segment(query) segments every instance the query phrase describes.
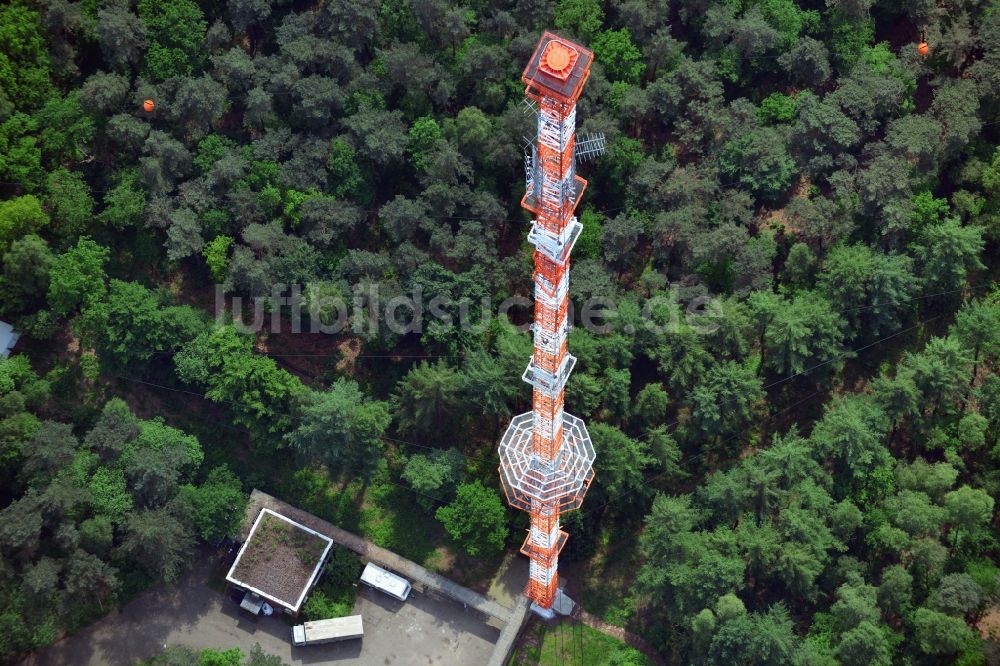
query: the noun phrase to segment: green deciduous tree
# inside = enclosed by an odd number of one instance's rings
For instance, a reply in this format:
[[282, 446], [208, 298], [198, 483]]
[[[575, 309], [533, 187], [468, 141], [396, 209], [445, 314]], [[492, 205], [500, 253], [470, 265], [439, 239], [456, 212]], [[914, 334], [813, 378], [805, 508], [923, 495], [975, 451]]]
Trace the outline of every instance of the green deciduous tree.
[[139, 172], [133, 168], [126, 168], [116, 173], [113, 179], [115, 185], [106, 192], [104, 199], [104, 209], [100, 214], [100, 220], [118, 229], [137, 226], [142, 222], [144, 213], [146, 209], [146, 194], [139, 181]]
[[2, 311], [9, 312], [35, 308], [43, 301], [49, 286], [49, 272], [54, 261], [54, 256], [45, 240], [35, 234], [29, 234], [13, 242], [3, 257], [3, 276], [0, 282], [4, 300]]
[[49, 218], [43, 209], [39, 200], [34, 195], [27, 195], [0, 202], [0, 251], [6, 251], [12, 242], [28, 234], [36, 233], [43, 227], [49, 223]]
[[410, 128], [408, 133], [407, 150], [418, 172], [424, 168], [427, 156], [443, 138], [443, 132], [437, 121], [432, 116], [424, 116], [416, 119]]
[[221, 283], [225, 280], [229, 266], [229, 255], [230, 249], [233, 243], [233, 238], [225, 235], [218, 235], [212, 240], [204, 245], [202, 252], [212, 278], [216, 283]]
[[555, 13], [555, 25], [558, 29], [567, 31], [587, 42], [599, 31], [603, 23], [604, 13], [600, 3], [595, 0], [560, 0]]
[[630, 32], [626, 27], [619, 30], [607, 30], [597, 35], [591, 44], [596, 60], [604, 64], [608, 78], [613, 81], [623, 81], [630, 84], [637, 84], [643, 73], [645, 66], [642, 60], [642, 54], [632, 41]]
[[304, 388], [299, 380], [277, 366], [274, 360], [254, 353], [252, 337], [240, 334], [233, 326], [222, 326], [201, 334], [174, 357], [178, 376], [184, 381], [207, 388], [206, 395], [210, 399], [231, 405], [238, 422], [251, 429], [258, 438], [265, 439], [272, 435], [288, 433], [294, 422], [294, 414], [304, 395]]
[[25, 3], [16, 2], [5, 5], [0, 12], [0, 51], [3, 55], [0, 65], [3, 70], [0, 89], [8, 102], [30, 111], [40, 106], [52, 91], [52, 86], [46, 35], [41, 19], [40, 12]]
[[397, 417], [400, 430], [425, 438], [438, 437], [453, 431], [457, 425], [456, 421], [461, 415], [463, 402], [461, 396], [464, 381], [460, 372], [441, 361], [432, 365], [423, 361], [413, 367], [399, 383], [393, 395], [393, 410]]
[[120, 523], [133, 508], [133, 499], [128, 491], [125, 476], [121, 470], [104, 467], [99, 467], [89, 481], [88, 486], [93, 502], [94, 508], [98, 515], [106, 517], [114, 523]]
[[47, 201], [51, 211], [57, 233], [63, 239], [67, 241], [75, 240], [76, 236], [84, 232], [93, 221], [94, 201], [90, 194], [90, 190], [80, 173], [60, 168], [50, 173], [47, 180], [48, 192]]
[[796, 104], [795, 99], [787, 95], [780, 93], [773, 93], [762, 100], [758, 109], [758, 116], [762, 122], [774, 124], [790, 122], [795, 118], [796, 110]]
[[163, 327], [162, 314], [157, 296], [139, 283], [111, 280], [107, 298], [84, 307], [79, 329], [86, 344], [98, 350], [102, 360], [112, 369], [119, 371], [142, 366], [155, 354], [164, 350], [169, 343], [167, 332]]
[[886, 416], [874, 401], [865, 396], [847, 395], [830, 403], [823, 417], [815, 426], [810, 439], [821, 455], [832, 459], [839, 474], [853, 485], [853, 494], [864, 503], [878, 497], [880, 491], [884, 489], [883, 475], [891, 475], [891, 456], [883, 442], [888, 423]]
[[63, 254], [57, 256], [50, 272], [50, 281], [48, 291], [48, 299], [50, 306], [55, 314], [64, 316], [69, 314], [78, 307], [91, 305], [98, 302], [106, 292], [104, 266], [111, 252], [107, 248], [86, 237], [81, 237], [76, 245]]
[[286, 436], [287, 440], [300, 451], [334, 469], [343, 469], [368, 476], [376, 470], [384, 447], [382, 437], [391, 420], [387, 403], [367, 398], [354, 381], [340, 380], [323, 392], [313, 392], [303, 406], [301, 424]]
[[22, 184], [28, 192], [37, 192], [43, 187], [45, 174], [42, 164], [42, 156], [37, 137], [33, 135], [37, 130], [37, 121], [24, 113], [15, 114], [0, 125], [0, 174], [9, 181]]
[[74, 91], [64, 97], [53, 97], [39, 110], [35, 117], [40, 127], [39, 139], [45, 159], [49, 164], [62, 164], [79, 162], [84, 157], [95, 134], [94, 120], [84, 112], [80, 105], [78, 93]]
[[795, 170], [795, 163], [787, 151], [785, 133], [775, 127], [763, 127], [743, 133], [727, 142], [722, 148], [719, 158], [721, 170], [730, 180], [734, 180], [747, 187], [757, 196], [765, 200], [769, 200], [775, 198], [788, 188]]
[[168, 507], [141, 511], [129, 514], [123, 526], [124, 539], [117, 550], [130, 564], [144, 570], [153, 576], [171, 582], [175, 582], [190, 564], [195, 543], [189, 528]]
[[485, 487], [478, 480], [470, 484], [464, 484], [458, 487], [455, 499], [449, 504], [438, 509], [435, 515], [448, 532], [463, 548], [469, 555], [489, 557], [498, 553], [502, 550], [508, 534], [503, 504], [496, 492]]
[[761, 381], [753, 365], [727, 362], [712, 366], [698, 381], [691, 393], [692, 415], [693, 424], [701, 433], [710, 437], [723, 437], [741, 429], [753, 414], [755, 406], [764, 396], [761, 386]]
[[357, 162], [356, 153], [353, 147], [343, 138], [338, 137], [332, 140], [327, 161], [327, 166], [329, 173], [328, 180], [333, 194], [338, 197], [351, 196], [356, 196], [361, 192], [363, 180], [360, 168]]
[[210, 543], [216, 542], [227, 536], [235, 536], [244, 517], [247, 496], [243, 493], [239, 479], [226, 466], [222, 465], [211, 470], [203, 484], [196, 486], [189, 484], [181, 488], [180, 496], [189, 505], [192, 520], [201, 539]]
[[975, 636], [963, 619], [949, 616], [942, 613], [925, 608], [918, 608], [913, 617], [914, 631], [914, 636], [921, 651], [929, 655], [952, 655], [958, 653], [975, 640]]
[[761, 302], [753, 306], [758, 317], [764, 317], [768, 322], [763, 332], [764, 363], [771, 371], [787, 376], [814, 370], [831, 365], [835, 366], [842, 357], [843, 318], [835, 312], [827, 300], [815, 292], [798, 292], [790, 300], [781, 302], [768, 318]]
[[436, 503], [450, 501], [462, 479], [466, 458], [456, 449], [450, 448], [445, 451], [441, 450], [434, 451], [429, 454], [415, 454], [409, 457], [403, 470], [401, 477], [419, 493], [416, 500], [426, 510], [430, 511]]
[[208, 649], [203, 650], [199, 658], [199, 666], [240, 666], [243, 659], [243, 654], [239, 647], [226, 650]]
[[950, 217], [938, 224], [928, 225], [922, 232], [914, 247], [922, 277], [929, 288], [934, 291], [951, 291], [959, 289], [965, 284], [968, 272], [985, 268], [979, 258], [984, 246], [982, 227], [962, 225], [958, 217]]
[[164, 422], [163, 418], [158, 416], [151, 419], [138, 422], [138, 434], [134, 441], [134, 446], [126, 446], [121, 457], [122, 462], [127, 463], [133, 453], [142, 449], [147, 449], [155, 451], [164, 451], [170, 449], [180, 452], [180, 459], [178, 465], [178, 470], [186, 475], [193, 473], [201, 464], [204, 458], [202, 448], [197, 438], [177, 428], [171, 427]]
[[144, 65], [146, 75], [157, 81], [176, 76], [188, 76], [200, 69], [205, 57], [203, 44], [207, 26], [203, 13], [198, 4], [190, 0], [180, 0], [168, 2], [161, 0], [140, 0], [137, 7], [138, 15], [145, 29], [149, 42]]

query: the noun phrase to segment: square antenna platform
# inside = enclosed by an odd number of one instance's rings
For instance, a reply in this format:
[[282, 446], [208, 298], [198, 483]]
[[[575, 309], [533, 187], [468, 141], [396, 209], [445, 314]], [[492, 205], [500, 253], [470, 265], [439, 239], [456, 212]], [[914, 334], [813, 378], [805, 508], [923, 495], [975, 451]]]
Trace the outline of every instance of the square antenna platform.
[[573, 42], [547, 31], [542, 36], [522, 76], [522, 80], [527, 86], [527, 94], [531, 97], [552, 97], [564, 103], [576, 103], [588, 78], [593, 60], [593, 52]]

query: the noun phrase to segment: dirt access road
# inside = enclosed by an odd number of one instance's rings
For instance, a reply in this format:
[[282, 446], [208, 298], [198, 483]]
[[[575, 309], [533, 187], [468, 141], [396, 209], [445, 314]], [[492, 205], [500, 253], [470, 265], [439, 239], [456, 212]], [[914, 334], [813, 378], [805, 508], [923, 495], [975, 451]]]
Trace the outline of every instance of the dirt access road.
[[265, 653], [276, 655], [291, 664], [335, 663], [339, 666], [396, 666], [423, 665], [444, 666], [486, 663], [499, 633], [453, 602], [415, 594], [404, 604], [362, 586], [354, 611], [364, 617], [365, 636], [362, 640], [322, 646], [291, 647], [289, 625], [280, 617], [253, 619], [239, 612], [234, 601], [205, 585], [214, 560], [205, 556], [174, 586], [159, 585], [139, 596], [119, 612], [113, 613], [76, 634], [33, 655], [25, 662], [28, 666], [133, 666], [138, 661], [158, 654], [167, 645], [183, 644], [196, 648], [242, 648], [246, 651], [259, 642]]

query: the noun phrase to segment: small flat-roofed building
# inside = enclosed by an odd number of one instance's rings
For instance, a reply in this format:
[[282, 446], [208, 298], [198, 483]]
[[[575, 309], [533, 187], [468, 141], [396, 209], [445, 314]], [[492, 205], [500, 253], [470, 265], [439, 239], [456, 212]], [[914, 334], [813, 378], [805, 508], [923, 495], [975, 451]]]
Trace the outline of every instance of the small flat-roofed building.
[[306, 598], [316, 583], [327, 561], [333, 542], [329, 537], [269, 509], [263, 508], [256, 518], [226, 577], [227, 582], [247, 592], [244, 607], [259, 609], [265, 601], [291, 615], [298, 614]]
[[0, 321], [0, 358], [7, 358], [20, 336], [13, 328], [12, 324]]

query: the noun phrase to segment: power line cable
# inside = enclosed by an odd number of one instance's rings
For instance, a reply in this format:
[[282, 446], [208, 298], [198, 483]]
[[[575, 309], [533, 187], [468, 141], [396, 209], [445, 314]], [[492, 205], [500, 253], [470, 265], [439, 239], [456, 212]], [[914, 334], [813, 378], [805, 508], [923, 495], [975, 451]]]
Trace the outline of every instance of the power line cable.
[[[890, 340], [942, 317], [944, 315], [937, 315], [907, 328], [897, 331], [874, 342], [844, 353], [836, 357], [810, 367], [795, 375], [771, 383], [763, 388], [764, 390], [788, 381], [831, 363]], [[779, 415], [784, 413], [822, 392], [821, 390], [817, 390], [805, 398], [799, 400], [778, 412], [765, 418], [761, 423], [769, 423]], [[583, 515], [588, 515], [634, 492], [640, 488], [634, 488], [610, 499], [600, 506], [589, 509]], [[696, 460], [702, 459], [707, 454], [703, 452], [690, 457], [678, 465], [684, 466], [689, 465]], [[646, 480], [642, 487], [646, 487], [654, 481], [672, 473], [668, 470]], [[719, 443], [719, 447], [746, 433], [738, 432]], [[664, 427], [668, 428], [680, 422], [675, 420], [673, 423]], [[732, 399], [719, 404], [719, 406], [733, 402]]]
[[[915, 329], [945, 315], [937, 315], [906, 328], [895, 332], [881, 339], [854, 349], [843, 352], [827, 360], [812, 366], [792, 375], [777, 380], [762, 386], [761, 390], [765, 391], [805, 375], [814, 370], [834, 362], [848, 358], [859, 352]], [[717, 404], [721, 407], [727, 405], [739, 399], [733, 398]], [[680, 421], [676, 420], [662, 426], [668, 428], [678, 425]]]
[[[282, 353], [254, 349], [253, 354], [274, 358], [293, 358], [297, 357], [310, 358], [336, 358], [346, 356], [353, 358], [421, 359], [442, 358], [464, 358], [468, 356], [468, 352], [453, 354], [347, 354], [341, 352], [322, 354], [294, 353]], [[936, 292], [893, 301], [884, 301], [862, 306], [855, 306], [833, 311], [832, 314], [841, 314], [880, 307], [896, 306], [945, 295], [991, 288], [991, 284], [976, 287], [967, 285], [959, 288]], [[157, 355], [171, 355], [179, 353], [184, 349], [173, 349], [171, 350], [145, 350], [146, 353]]]
[[[672, 474], [669, 469], [644, 480], [643, 485], [624, 492], [610, 498], [602, 504], [583, 512], [582, 516], [589, 516], [624, 498], [641, 489], [648, 487], [653, 483]], [[758, 422], [762, 425], [772, 422], [775, 418], [820, 394], [823, 390], [817, 390], [774, 414], [766, 417]], [[686, 466], [696, 461], [703, 460], [708, 453], [704, 451], [689, 457], [677, 466]], [[738, 432], [717, 443], [719, 448], [739, 437], [744, 436], [744, 432]]]
[[[332, 353], [320, 354], [298, 353], [281, 353], [262, 350], [253, 350], [254, 354], [271, 358], [329, 358], [348, 357], [353, 359], [360, 358], [414, 359], [449, 358], [464, 358], [468, 354], [422, 354], [418, 355], [398, 354], [354, 354]], [[148, 352], [157, 355], [173, 355], [185, 351], [179, 348], [172, 350], [162, 350]]]
[[[239, 402], [221, 398], [217, 399], [206, 394], [165, 385], [134, 377], [118, 374], [111, 374], [110, 377], [124, 381], [131, 382], [162, 390], [170, 391], [203, 399], [216, 404], [225, 404], [236, 407], [243, 406]], [[379, 439], [398, 444], [431, 451], [443, 451], [443, 449], [385, 435], [380, 435]], [[457, 449], [453, 449], [467, 461], [480, 463], [492, 461], [495, 452], [488, 455], [478, 457], [469, 455]], [[284, 412], [274, 412], [274, 416], [281, 416], [301, 423], [306, 417]], [[249, 431], [248, 427], [243, 429]]]
[[[847, 351], [829, 360], [814, 365], [796, 374], [771, 383], [767, 387], [772, 387], [791, 380], [840, 359], [875, 346], [940, 318], [945, 315], [937, 315], [856, 349]], [[214, 399], [205, 394], [167, 386], [123, 375], [109, 375], [122, 380], [135, 382], [149, 386], [194, 396], [214, 402], [240, 406], [239, 402], [223, 399]], [[634, 488], [611, 497], [603, 504], [588, 510], [583, 515], [589, 515], [635, 492], [639, 488]], [[781, 414], [790, 410], [821, 392], [817, 391], [776, 413], [765, 418], [761, 423], [768, 423]], [[392, 438], [384, 438], [397, 442], [430, 450], [441, 450], [436, 448]], [[643, 487], [670, 474], [669, 470], [645, 480]], [[303, 416], [279, 412], [275, 412], [276, 415], [283, 416], [293, 420], [302, 421]], [[683, 464], [689, 464], [693, 461], [702, 458], [706, 454], [702, 453], [688, 458]], [[468, 460], [484, 461], [486, 457], [474, 458], [459, 451], [460, 454]], [[737, 432], [722, 442], [724, 444], [744, 434], [743, 432]], [[510, 528], [516, 527], [511, 521], [505, 519], [506, 525]], [[424, 495], [439, 502], [444, 500]], [[666, 426], [676, 425], [678, 420]], [[393, 483], [402, 488], [408, 487]], [[420, 494], [424, 493], [411, 489]]]
[[[845, 351], [825, 361], [816, 364], [797, 373], [774, 381], [762, 386], [760, 390], [765, 391], [793, 380], [836, 361], [844, 359], [936, 320], [945, 315], [936, 315], [893, 333], [875, 341], [854, 349]], [[149, 386], [199, 397], [216, 402], [220, 402], [240, 407], [240, 403], [223, 399], [216, 400], [204, 394], [154, 383], [134, 377], [127, 377], [123, 375], [111, 375], [119, 379], [136, 382]], [[381, 439], [404, 445], [432, 451], [439, 451], [443, 449], [388, 436], [382, 434]], [[495, 451], [483, 456], [471, 456], [455, 448], [454, 450], [470, 462], [481, 463], [494, 460]], [[950, 290], [894, 302], [893, 304], [909, 302], [939, 295], [965, 291], [966, 287]], [[674, 428], [681, 422], [678, 418], [661, 426], [665, 429]], [[301, 421], [303, 417], [285, 413], [279, 415], [295, 420]], [[739, 398], [732, 398], [722, 402], [721, 407], [735, 402]], [[258, 355], [269, 355], [255, 350], [250, 353]], [[487, 409], [483, 403], [475, 401], [481, 407]], [[844, 312], [857, 308], [850, 308], [840, 312]], [[454, 357], [459, 355], [440, 355]], [[890, 304], [886, 302], [878, 305]]]
[[[117, 379], [141, 384], [146, 386], [193, 396], [208, 400], [214, 403], [221, 402], [237, 405], [235, 401], [216, 400], [203, 394], [160, 384], [122, 375], [109, 375]], [[386, 479], [387, 483], [403, 489], [408, 490], [442, 504], [448, 504], [445, 500], [428, 494], [410, 487], [399, 484]], [[188, 412], [185, 416], [197, 418], [207, 423], [211, 423], [215, 426], [221, 425], [229, 429], [244, 432], [249, 432], [249, 428], [232, 426], [218, 423], [218, 421], [196, 416]], [[434, 450], [439, 449], [389, 437], [381, 438], [404, 444]], [[280, 414], [301, 421], [302, 417], [289, 414]]]

